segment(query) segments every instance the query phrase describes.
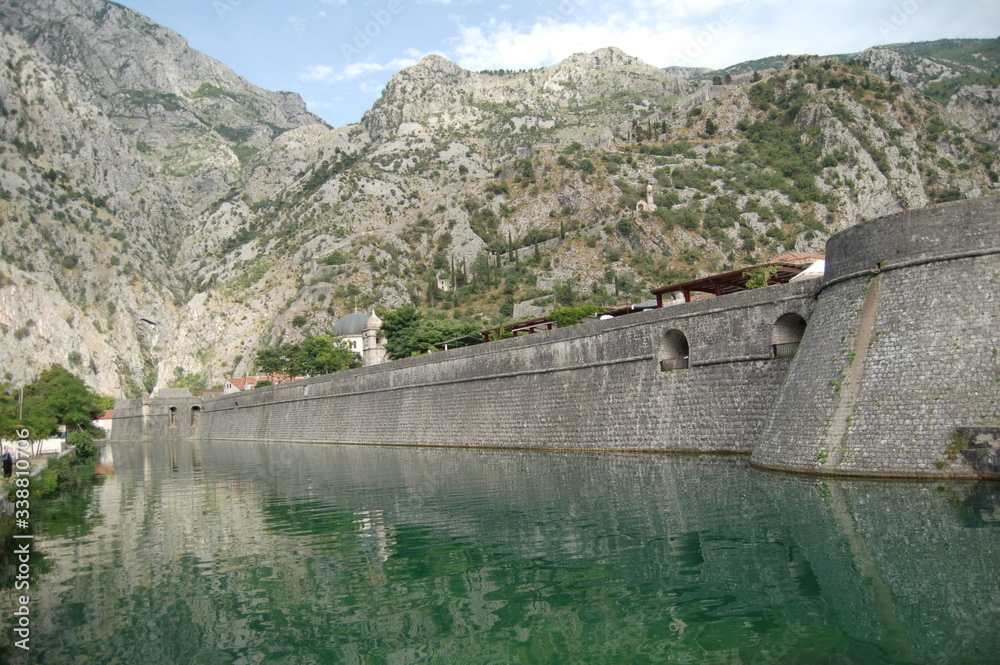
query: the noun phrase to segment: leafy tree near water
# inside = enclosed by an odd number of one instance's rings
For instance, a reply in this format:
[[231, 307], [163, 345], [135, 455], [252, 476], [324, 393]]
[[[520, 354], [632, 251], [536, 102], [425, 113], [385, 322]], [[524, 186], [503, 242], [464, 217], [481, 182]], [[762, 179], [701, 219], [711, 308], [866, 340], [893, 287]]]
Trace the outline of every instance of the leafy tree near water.
[[0, 384], [0, 432], [4, 436], [10, 438], [16, 438], [14, 431], [18, 429], [17, 414], [17, 397], [9, 383]]
[[93, 436], [89, 432], [82, 430], [77, 430], [69, 434], [67, 438], [67, 444], [74, 447], [78, 458], [85, 459], [92, 459], [96, 457], [97, 450], [95, 445]]
[[268, 347], [258, 351], [256, 364], [259, 371], [271, 374], [282, 373], [294, 376], [315, 376], [332, 373], [361, 366], [361, 360], [348, 342], [328, 335], [316, 335], [295, 344], [284, 344], [273, 347]]
[[52, 365], [41, 373], [36, 381], [24, 387], [23, 416], [19, 419], [19, 395], [9, 387], [0, 398], [0, 430], [5, 436], [15, 438], [15, 430], [29, 429], [32, 439], [44, 438], [55, 435], [61, 425], [70, 430], [88, 429], [91, 421], [100, 416], [106, 408], [106, 398], [90, 390], [83, 381], [59, 365]]
[[479, 326], [444, 317], [425, 316], [413, 306], [405, 306], [381, 315], [383, 322], [381, 330], [386, 339], [386, 349], [390, 358], [399, 359], [428, 352], [436, 349], [438, 345], [450, 339], [479, 333]]

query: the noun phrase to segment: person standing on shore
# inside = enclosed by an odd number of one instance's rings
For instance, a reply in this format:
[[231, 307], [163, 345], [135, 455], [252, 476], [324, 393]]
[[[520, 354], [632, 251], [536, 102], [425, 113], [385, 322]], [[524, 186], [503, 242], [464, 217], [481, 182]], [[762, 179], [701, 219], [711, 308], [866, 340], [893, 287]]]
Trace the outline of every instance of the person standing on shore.
[[2, 464], [4, 477], [8, 478], [12, 475], [13, 463], [13, 447], [8, 443], [4, 443], [2, 455]]

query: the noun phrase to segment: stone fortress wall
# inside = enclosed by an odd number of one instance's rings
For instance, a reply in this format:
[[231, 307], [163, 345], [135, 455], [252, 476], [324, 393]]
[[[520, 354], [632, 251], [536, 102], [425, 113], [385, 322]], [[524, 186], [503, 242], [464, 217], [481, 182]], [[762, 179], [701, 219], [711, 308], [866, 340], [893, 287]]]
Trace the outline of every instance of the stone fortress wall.
[[[827, 245], [827, 270], [817, 302], [795, 361], [772, 409], [767, 427], [755, 447], [752, 462], [763, 467], [804, 472], [904, 476], [1000, 476], [1000, 452], [996, 435], [1000, 426], [1000, 200], [979, 198], [874, 219], [831, 237]], [[967, 428], [984, 429], [970, 437]]]
[[[1000, 430], [1000, 259], [1000, 216], [995, 199], [951, 203], [872, 220], [830, 238], [825, 279], [770, 287], [472, 347], [452, 350], [278, 386], [203, 400], [171, 392], [146, 400], [122, 400], [116, 405], [113, 441], [189, 439], [626, 451], [752, 453], [751, 461], [760, 467], [815, 473], [906, 476], [1000, 477], [996, 432]], [[794, 357], [775, 357], [773, 345], [802, 340]]]

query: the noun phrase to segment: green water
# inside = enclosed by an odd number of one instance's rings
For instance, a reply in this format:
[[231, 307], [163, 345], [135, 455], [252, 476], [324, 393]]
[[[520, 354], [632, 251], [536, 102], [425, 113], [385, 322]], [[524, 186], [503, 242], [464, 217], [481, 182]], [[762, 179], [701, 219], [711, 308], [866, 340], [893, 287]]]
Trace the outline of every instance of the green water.
[[84, 524], [48, 524], [36, 543], [45, 555], [33, 584], [31, 652], [25, 653], [11, 645], [12, 594], [3, 594], [0, 662], [161, 664], [354, 663], [864, 663], [1000, 663], [1000, 485], [815, 479], [763, 473], [749, 468], [744, 458], [581, 454], [274, 444], [164, 443], [113, 445], [115, 473], [94, 489]]

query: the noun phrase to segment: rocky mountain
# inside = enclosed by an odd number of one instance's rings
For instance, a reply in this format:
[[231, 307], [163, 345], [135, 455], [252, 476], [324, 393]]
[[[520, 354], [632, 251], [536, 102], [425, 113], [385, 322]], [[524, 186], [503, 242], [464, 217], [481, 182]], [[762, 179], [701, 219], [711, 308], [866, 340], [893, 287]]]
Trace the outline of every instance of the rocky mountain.
[[[613, 47], [575, 56], [550, 67], [524, 72], [469, 72], [436, 55], [398, 73], [359, 123], [333, 129], [308, 112], [298, 95], [260, 90], [141, 15], [104, 0], [0, 0], [0, 354], [8, 381], [28, 380], [53, 361], [63, 364], [106, 393], [132, 396], [170, 383], [221, 383], [222, 377], [250, 370], [259, 347], [329, 330], [338, 318], [355, 310], [415, 303], [489, 326], [535, 306], [642, 299], [650, 286], [758, 261], [786, 250], [821, 251], [828, 235], [863, 219], [954, 198], [996, 195], [998, 190], [997, 43], [992, 40], [956, 40], [930, 45], [892, 45], [849, 56], [784, 58], [779, 68], [728, 70], [730, 84], [712, 85], [710, 71], [657, 69]], [[651, 183], [656, 211], [635, 212]]]
[[0, 317], [5, 371], [17, 382], [55, 361], [86, 375], [89, 381], [109, 394], [123, 387], [131, 392], [156, 384], [157, 352], [187, 333], [190, 314], [176, 307], [185, 299], [185, 276], [175, 269], [182, 243], [201, 211], [237, 183], [245, 162], [285, 130], [323, 122], [308, 112], [298, 95], [260, 91], [216, 61], [188, 47], [182, 37], [119, 5], [98, 1], [0, 2], [3, 38], [0, 42], [0, 257]]

